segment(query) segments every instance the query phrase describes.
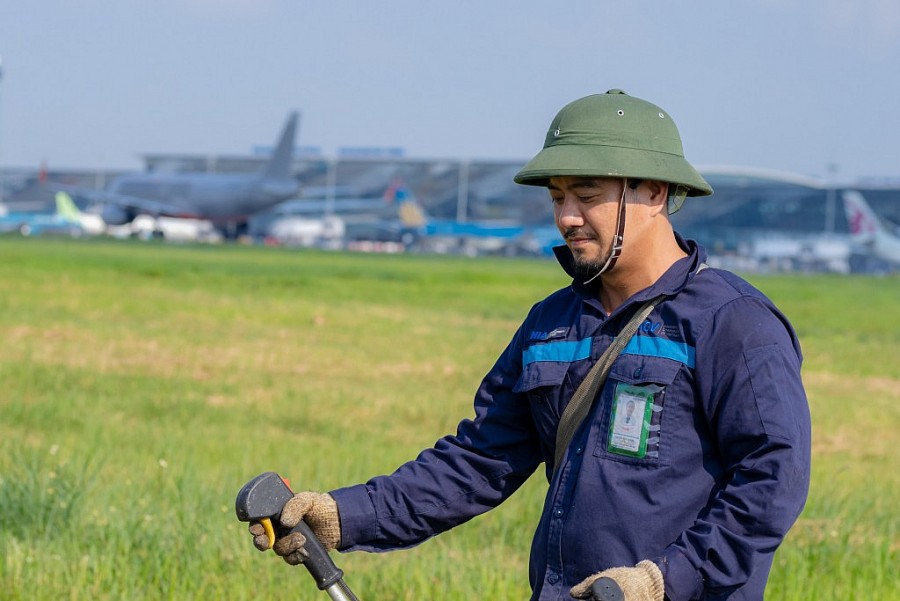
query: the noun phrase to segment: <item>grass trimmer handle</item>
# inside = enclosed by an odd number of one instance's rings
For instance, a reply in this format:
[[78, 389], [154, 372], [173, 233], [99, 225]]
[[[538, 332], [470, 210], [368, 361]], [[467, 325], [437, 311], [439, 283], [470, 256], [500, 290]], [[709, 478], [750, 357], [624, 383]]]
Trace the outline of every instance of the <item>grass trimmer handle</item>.
[[[237, 517], [242, 522], [258, 521], [263, 524], [268, 533], [273, 533], [273, 526], [279, 537], [285, 536], [291, 532], [300, 532], [306, 539], [304, 547], [309, 556], [304, 564], [320, 590], [325, 590], [335, 599], [358, 601], [343, 582], [343, 572], [336, 566], [319, 540], [306, 523], [302, 520], [291, 530], [278, 526], [278, 519], [285, 504], [295, 495], [279, 475], [274, 472], [266, 472], [250, 480], [238, 493], [235, 506]], [[270, 547], [274, 535], [270, 534]]]

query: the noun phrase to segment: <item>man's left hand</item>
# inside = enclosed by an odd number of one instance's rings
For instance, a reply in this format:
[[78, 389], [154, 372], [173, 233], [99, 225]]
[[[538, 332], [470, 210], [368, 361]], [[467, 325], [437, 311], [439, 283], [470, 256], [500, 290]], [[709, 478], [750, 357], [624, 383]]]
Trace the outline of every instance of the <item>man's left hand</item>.
[[664, 586], [662, 574], [656, 564], [647, 560], [639, 562], [635, 567], [622, 567], [612, 568], [593, 574], [570, 589], [570, 595], [576, 599], [591, 599], [591, 586], [594, 581], [602, 577], [610, 578], [618, 584], [624, 594], [625, 601], [664, 601]]

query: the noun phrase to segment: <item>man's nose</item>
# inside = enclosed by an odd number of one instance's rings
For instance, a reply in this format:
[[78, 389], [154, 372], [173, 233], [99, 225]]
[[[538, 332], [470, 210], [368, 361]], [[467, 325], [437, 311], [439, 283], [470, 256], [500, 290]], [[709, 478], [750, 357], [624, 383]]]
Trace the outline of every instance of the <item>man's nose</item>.
[[583, 217], [577, 200], [567, 194], [564, 199], [556, 205], [556, 220], [559, 226], [564, 228], [579, 227], [584, 224]]

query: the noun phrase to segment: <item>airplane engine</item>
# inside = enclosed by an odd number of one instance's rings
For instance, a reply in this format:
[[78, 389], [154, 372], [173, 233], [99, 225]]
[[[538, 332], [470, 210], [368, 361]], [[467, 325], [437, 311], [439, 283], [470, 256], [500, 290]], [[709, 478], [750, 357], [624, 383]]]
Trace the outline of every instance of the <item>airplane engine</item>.
[[134, 212], [122, 207], [110, 204], [106, 204], [102, 209], [101, 216], [104, 222], [109, 225], [123, 225], [132, 221], [136, 216]]

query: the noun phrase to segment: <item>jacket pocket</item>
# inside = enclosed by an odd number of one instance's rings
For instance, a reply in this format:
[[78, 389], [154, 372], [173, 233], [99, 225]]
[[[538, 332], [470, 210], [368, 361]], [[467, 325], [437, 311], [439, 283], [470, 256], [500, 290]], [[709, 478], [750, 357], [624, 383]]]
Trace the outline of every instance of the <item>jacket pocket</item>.
[[528, 401], [534, 425], [539, 434], [545, 456], [553, 457], [557, 430], [561, 414], [561, 398], [567, 388], [566, 384], [569, 364], [562, 362], [537, 362], [526, 365], [514, 387], [513, 392], [523, 395]]
[[610, 371], [601, 396], [600, 429], [593, 455], [600, 458], [638, 466], [651, 467], [668, 464], [663, 416], [666, 405], [666, 396], [683, 366], [679, 362], [663, 358], [634, 355], [623, 355], [616, 362]]

